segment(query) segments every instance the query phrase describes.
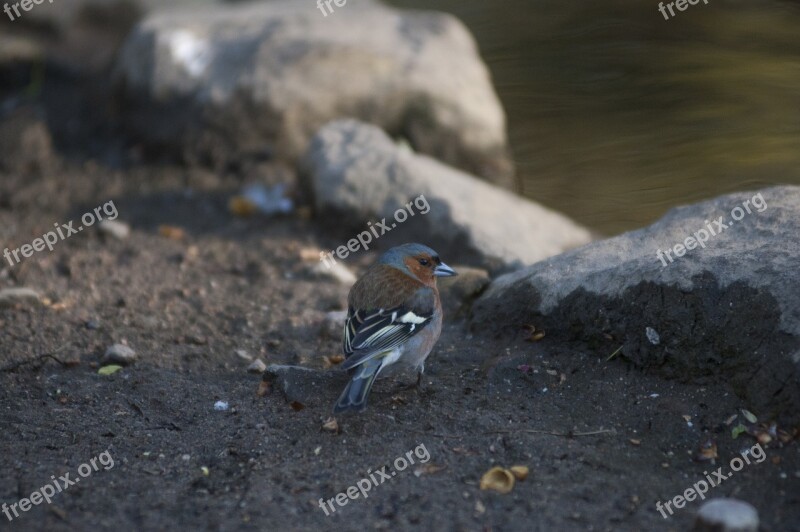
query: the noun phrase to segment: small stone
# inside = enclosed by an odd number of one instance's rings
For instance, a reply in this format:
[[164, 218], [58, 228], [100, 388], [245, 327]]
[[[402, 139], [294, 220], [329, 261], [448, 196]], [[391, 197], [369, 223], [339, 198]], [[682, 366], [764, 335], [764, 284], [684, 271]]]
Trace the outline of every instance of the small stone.
[[693, 531], [698, 532], [714, 531], [725, 532], [757, 532], [759, 527], [759, 520], [757, 510], [750, 504], [740, 500], [729, 498], [717, 498], [706, 501], [700, 508], [697, 514]]
[[253, 358], [246, 350], [242, 349], [238, 349], [234, 352], [238, 357], [244, 360], [249, 362], [253, 360]]
[[345, 266], [339, 262], [332, 263], [328, 262], [327, 263], [320, 261], [312, 267], [312, 272], [318, 276], [329, 277], [334, 279], [344, 285], [349, 286], [356, 282], [356, 276]]
[[7, 288], [0, 291], [0, 308], [14, 306], [18, 304], [41, 304], [41, 297], [39, 293], [32, 289], [28, 288]]
[[248, 366], [247, 370], [249, 373], [262, 374], [266, 369], [266, 364], [260, 359], [256, 359]]
[[126, 365], [131, 364], [136, 361], [137, 355], [135, 351], [126, 345], [120, 344], [114, 344], [107, 349], [103, 357], [102, 362], [104, 364], [113, 364]]
[[660, 343], [660, 337], [657, 331], [651, 327], [646, 327], [645, 330], [646, 336], [652, 345], [657, 345]]
[[130, 234], [130, 226], [126, 223], [113, 220], [102, 220], [98, 226], [98, 230], [104, 235], [111, 237], [117, 240], [124, 240], [128, 238]]
[[227, 411], [229, 408], [229, 403], [224, 401], [219, 400], [215, 402], [214, 406], [214, 410], [219, 411]]
[[100, 322], [97, 320], [93, 320], [93, 319], [85, 322], [85, 326], [87, 330], [96, 330], [100, 328]]

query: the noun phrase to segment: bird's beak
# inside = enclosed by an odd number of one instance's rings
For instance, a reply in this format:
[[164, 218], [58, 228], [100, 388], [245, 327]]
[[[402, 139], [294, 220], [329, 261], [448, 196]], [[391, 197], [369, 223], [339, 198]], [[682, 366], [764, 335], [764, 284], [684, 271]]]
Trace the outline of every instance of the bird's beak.
[[439, 277], [446, 277], [453, 276], [457, 275], [457, 272], [448, 266], [444, 263], [440, 263], [434, 270], [434, 276]]

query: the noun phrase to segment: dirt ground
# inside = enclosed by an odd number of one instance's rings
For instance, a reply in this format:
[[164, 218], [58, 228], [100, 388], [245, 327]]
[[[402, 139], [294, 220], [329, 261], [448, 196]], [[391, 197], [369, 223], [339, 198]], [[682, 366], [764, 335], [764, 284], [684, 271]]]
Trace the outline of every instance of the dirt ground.
[[[17, 247], [111, 200], [133, 232], [126, 241], [107, 238], [91, 227], [18, 264], [0, 266], [0, 289], [25, 285], [47, 298], [44, 306], [21, 304], [0, 310], [0, 502], [12, 505], [66, 472], [76, 479], [80, 466], [107, 451], [115, 462], [10, 521], [0, 513], [0, 530], [363, 530], [683, 530], [689, 527], [700, 502], [694, 500], [665, 520], [656, 509], [656, 502], [669, 500], [729, 461], [756, 441], [744, 434], [734, 441], [727, 419], [744, 407], [725, 382], [687, 384], [644, 374], [609, 356], [614, 348], [598, 351], [549, 335], [537, 342], [470, 329], [464, 321], [449, 321], [428, 364], [423, 390], [400, 390], [397, 382], [381, 381], [365, 414], [340, 418], [337, 433], [322, 428], [333, 405], [321, 399], [296, 410], [277, 391], [259, 396], [261, 376], [245, 371], [249, 363], [235, 352], [243, 350], [269, 364], [299, 364], [322, 369], [324, 356], [339, 354], [341, 340], [331, 332], [325, 314], [344, 308], [348, 287], [314, 272], [306, 249], [333, 249], [352, 234], [315, 218], [303, 206], [287, 217], [241, 219], [228, 212], [227, 199], [258, 170], [268, 182], [279, 170], [269, 165], [211, 170], [154, 157], [120, 136], [84, 85], [96, 83], [64, 72], [49, 76], [41, 93], [4, 111], [0, 182], [0, 218], [5, 246]], [[764, 530], [800, 530], [800, 451], [796, 441], [787, 445], [768, 444], [764, 461], [747, 465], [707, 495], [741, 498], [757, 507]], [[319, 505], [379, 469], [423, 445], [431, 459], [409, 467], [327, 516]], [[480, 476], [494, 466], [527, 465], [531, 474], [507, 495], [479, 489]], [[139, 354], [136, 363], [108, 376], [97, 374], [104, 351], [113, 343], [126, 343]], [[711, 439], [719, 447], [716, 462], [695, 460], [699, 447]], [[358, 274], [377, 255], [367, 251], [346, 262]], [[168, 238], [158, 229], [165, 224], [183, 229], [183, 239]], [[14, 132], [26, 132], [26, 142], [17, 145]], [[228, 402], [228, 410], [215, 410], [216, 401]]]

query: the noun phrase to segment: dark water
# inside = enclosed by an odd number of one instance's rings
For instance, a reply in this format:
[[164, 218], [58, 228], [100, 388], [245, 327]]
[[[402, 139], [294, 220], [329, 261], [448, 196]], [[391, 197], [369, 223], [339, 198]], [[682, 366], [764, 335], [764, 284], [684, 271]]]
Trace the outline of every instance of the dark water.
[[713, 0], [690, 7], [666, 22], [657, 9], [658, 3], [650, 0], [586, 2], [543, 0], [392, 0], [393, 5], [447, 11], [464, 21], [476, 38], [508, 116], [510, 138], [524, 194], [565, 213], [597, 231], [612, 234], [650, 223], [672, 206], [695, 201], [733, 191], [783, 183], [800, 184], [800, 3], [776, 0], [740, 2]]

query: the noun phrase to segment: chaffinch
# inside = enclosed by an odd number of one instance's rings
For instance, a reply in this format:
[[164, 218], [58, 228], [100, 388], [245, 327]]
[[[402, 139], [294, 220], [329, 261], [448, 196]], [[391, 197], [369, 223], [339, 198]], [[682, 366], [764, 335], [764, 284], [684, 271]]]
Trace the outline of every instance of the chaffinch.
[[340, 367], [350, 371], [351, 378], [334, 407], [334, 413], [351, 410], [360, 411], [366, 408], [368, 394], [377, 376], [383, 372], [384, 376], [409, 368], [416, 370], [419, 383], [423, 373], [425, 360], [440, 336], [442, 324], [442, 308], [435, 278], [457, 275], [454, 270], [442, 262], [435, 251], [421, 244], [405, 244], [393, 248], [384, 253], [351, 288], [348, 298], [348, 314], [344, 329], [343, 348], [346, 359]]

